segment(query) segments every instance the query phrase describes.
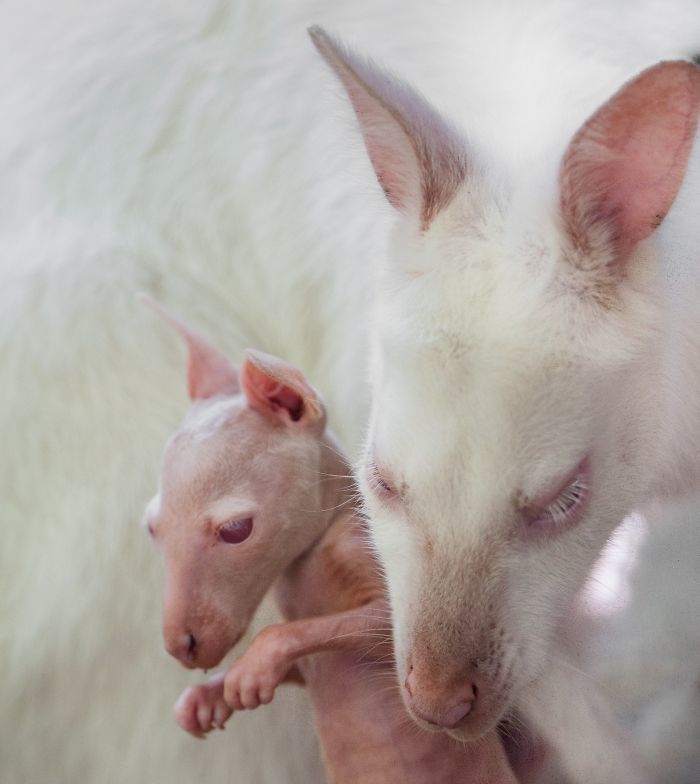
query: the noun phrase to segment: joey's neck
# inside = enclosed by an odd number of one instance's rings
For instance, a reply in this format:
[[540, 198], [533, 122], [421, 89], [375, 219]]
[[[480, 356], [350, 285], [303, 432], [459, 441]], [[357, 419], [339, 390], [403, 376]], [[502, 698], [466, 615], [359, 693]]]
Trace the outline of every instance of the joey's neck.
[[315, 536], [303, 552], [290, 564], [277, 582], [275, 588], [275, 595], [278, 606], [283, 616], [288, 619], [303, 617], [305, 607], [303, 594], [316, 591], [314, 587], [322, 576], [317, 556], [322, 548], [322, 542], [326, 541], [331, 528], [343, 521], [348, 521], [356, 515], [357, 492], [351, 468], [339, 444], [333, 435], [327, 432], [323, 437], [319, 473], [319, 507], [315, 520]]

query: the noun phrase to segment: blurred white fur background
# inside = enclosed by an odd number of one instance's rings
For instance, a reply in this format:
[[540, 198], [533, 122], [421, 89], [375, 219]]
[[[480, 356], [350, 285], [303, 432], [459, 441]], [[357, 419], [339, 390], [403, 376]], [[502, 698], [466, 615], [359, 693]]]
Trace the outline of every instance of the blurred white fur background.
[[[160, 448], [185, 409], [184, 359], [178, 341], [133, 296], [147, 289], [236, 357], [246, 345], [279, 354], [303, 368], [329, 402], [331, 423], [349, 449], [357, 448], [365, 417], [365, 329], [373, 263], [380, 255], [391, 219], [339, 91], [307, 40], [305, 27], [320, 22], [413, 82], [485, 149], [498, 156], [556, 156], [581, 121], [631, 74], [660, 59], [700, 52], [700, 10], [696, 0], [454, 0], [416, 1], [136, 0], [7, 0], [0, 8], [0, 579], [2, 682], [0, 686], [0, 778], [4, 784], [176, 784], [190, 781], [309, 784], [323, 779], [303, 693], [289, 688], [269, 708], [233, 719], [226, 731], [202, 743], [185, 736], [172, 719], [171, 705], [191, 677], [164, 654], [160, 638], [160, 566], [139, 524], [143, 505], [153, 492]], [[591, 669], [612, 684], [629, 717], [641, 716], [644, 732], [659, 738], [654, 722], [699, 711], [686, 688], [700, 649], [696, 612], [669, 609], [698, 599], [694, 573], [659, 565], [698, 547], [700, 527], [688, 508], [678, 511], [639, 558], [646, 571], [636, 579], [630, 608], [605, 636]], [[679, 769], [666, 781], [687, 784], [697, 780]]]

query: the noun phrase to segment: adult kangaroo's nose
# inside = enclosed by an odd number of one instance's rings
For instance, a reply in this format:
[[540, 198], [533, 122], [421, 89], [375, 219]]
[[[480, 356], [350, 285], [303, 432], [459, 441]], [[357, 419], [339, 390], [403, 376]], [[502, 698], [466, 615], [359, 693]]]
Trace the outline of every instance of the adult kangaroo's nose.
[[405, 687], [411, 709], [418, 718], [431, 725], [444, 729], [454, 729], [472, 711], [476, 698], [477, 691], [475, 686], [469, 683], [444, 692], [432, 689], [426, 689], [424, 684], [419, 684], [415, 670], [411, 668], [405, 682]]

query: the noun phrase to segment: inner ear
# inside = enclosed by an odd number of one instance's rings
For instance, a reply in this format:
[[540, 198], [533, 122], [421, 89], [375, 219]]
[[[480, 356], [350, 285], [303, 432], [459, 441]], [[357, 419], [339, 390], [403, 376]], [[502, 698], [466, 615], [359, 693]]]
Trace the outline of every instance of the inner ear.
[[271, 380], [264, 376], [259, 370], [252, 371], [260, 373], [261, 377], [258, 383], [263, 386], [267, 386], [266, 395], [266, 401], [276, 407], [280, 410], [286, 412], [292, 421], [299, 421], [302, 417], [304, 410], [304, 400], [302, 396], [289, 387], [277, 382]]
[[563, 216], [575, 245], [585, 250], [601, 234], [613, 242], [617, 259], [622, 259], [639, 242], [651, 234], [669, 210], [681, 185], [696, 132], [700, 107], [700, 69], [688, 62], [663, 62], [648, 69], [629, 82], [591, 117], [574, 137], [564, 157], [561, 172], [561, 203]]
[[435, 216], [450, 203], [467, 174], [466, 145], [450, 124], [417, 90], [357, 54], [317, 26], [308, 29], [313, 43], [344, 86], [359, 122], [368, 154], [378, 179], [389, 201], [398, 211], [417, 217], [422, 231], [427, 230]]
[[317, 393], [306, 380], [300, 371], [282, 360], [262, 352], [248, 349], [245, 354], [240, 373], [240, 381], [241, 387], [250, 405], [254, 408], [268, 415], [273, 415], [286, 421], [317, 424], [325, 422], [325, 410]]

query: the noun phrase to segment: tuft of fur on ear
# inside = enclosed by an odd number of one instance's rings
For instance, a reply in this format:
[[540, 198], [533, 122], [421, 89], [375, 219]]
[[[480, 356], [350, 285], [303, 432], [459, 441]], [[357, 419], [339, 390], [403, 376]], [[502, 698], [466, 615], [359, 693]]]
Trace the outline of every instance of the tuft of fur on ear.
[[253, 349], [246, 349], [240, 372], [240, 385], [250, 405], [262, 413], [274, 416], [286, 422], [297, 422], [303, 425], [310, 425], [322, 430], [326, 420], [325, 408], [320, 397], [298, 369], [278, 358]]
[[180, 319], [172, 314], [157, 301], [145, 293], [139, 293], [138, 298], [146, 304], [173, 327], [185, 341], [188, 351], [188, 387], [189, 395], [192, 400], [205, 399], [220, 394], [235, 394], [239, 392], [238, 373], [235, 367], [225, 355], [193, 331]]
[[612, 247], [615, 264], [620, 264], [637, 243], [649, 236], [661, 222], [670, 208], [681, 185], [697, 128], [700, 105], [700, 69], [688, 61], [661, 62], [646, 70], [626, 84], [586, 122], [573, 138], [564, 156], [560, 173], [561, 209], [567, 229], [577, 250], [587, 254], [600, 249], [601, 241]]
[[447, 121], [413, 88], [364, 59], [319, 27], [314, 25], [308, 31], [316, 48], [344, 85], [359, 121], [368, 153], [380, 183], [390, 203], [398, 210], [418, 217], [422, 231], [426, 230], [436, 215], [449, 204], [467, 174], [466, 145]]

